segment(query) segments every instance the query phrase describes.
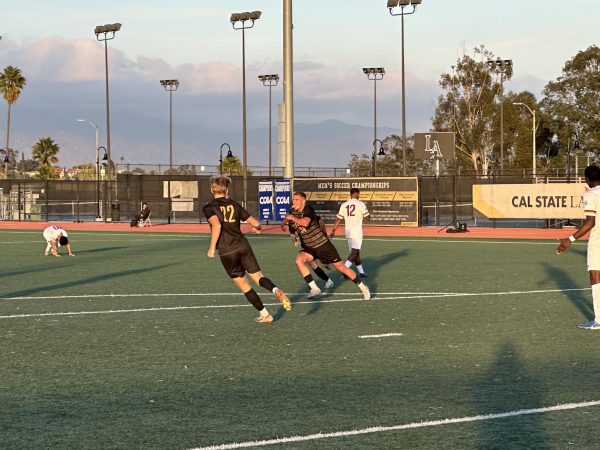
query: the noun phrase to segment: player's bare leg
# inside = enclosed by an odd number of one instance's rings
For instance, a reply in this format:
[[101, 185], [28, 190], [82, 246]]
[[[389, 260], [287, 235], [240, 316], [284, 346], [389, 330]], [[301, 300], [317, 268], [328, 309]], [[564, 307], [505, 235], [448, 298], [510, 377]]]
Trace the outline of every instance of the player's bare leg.
[[272, 292], [281, 304], [286, 311], [290, 311], [292, 307], [291, 302], [284, 292], [279, 288], [268, 278], [263, 275], [261, 271], [250, 274], [249, 275], [254, 282], [264, 288], [268, 291]]
[[295, 263], [301, 275], [310, 288], [310, 292], [307, 296], [307, 298], [312, 298], [317, 296], [321, 294], [321, 291], [312, 277], [309, 270], [307, 266], [310, 262], [314, 260], [313, 256], [305, 252], [301, 251], [297, 255], [295, 259]]
[[260, 298], [254, 289], [250, 285], [246, 277], [245, 276], [241, 277], [233, 278], [234, 282], [245, 296], [248, 301], [258, 310], [259, 316], [255, 318], [255, 321], [259, 323], [269, 323], [273, 322], [273, 317], [264, 306]]
[[360, 280], [356, 273], [347, 267], [340, 261], [333, 263], [333, 266], [345, 276], [356, 284], [361, 291], [365, 300], [370, 300], [371, 296], [368, 286]]

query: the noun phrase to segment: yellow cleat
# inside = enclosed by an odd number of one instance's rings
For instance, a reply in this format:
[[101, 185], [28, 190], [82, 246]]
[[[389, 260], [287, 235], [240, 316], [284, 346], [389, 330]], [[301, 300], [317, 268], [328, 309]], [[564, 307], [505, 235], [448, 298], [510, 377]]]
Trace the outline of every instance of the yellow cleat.
[[281, 289], [277, 288], [276, 287], [275, 293], [274, 293], [279, 302], [281, 303], [285, 311], [289, 311], [292, 309], [292, 305], [290, 300], [289, 299]]

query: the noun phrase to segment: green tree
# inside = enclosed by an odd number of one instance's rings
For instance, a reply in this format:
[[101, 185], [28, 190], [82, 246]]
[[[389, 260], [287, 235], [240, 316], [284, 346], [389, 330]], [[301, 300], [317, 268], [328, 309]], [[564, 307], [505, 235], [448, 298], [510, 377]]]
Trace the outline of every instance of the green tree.
[[40, 138], [37, 143], [33, 146], [32, 153], [33, 159], [38, 162], [39, 166], [38, 170], [39, 172], [39, 177], [43, 179], [54, 178], [54, 166], [58, 161], [57, 155], [60, 149], [60, 148], [49, 136], [44, 138]]
[[541, 102], [541, 108], [548, 115], [550, 122], [548, 126], [558, 139], [560, 151], [558, 156], [564, 161], [566, 151], [573, 148], [573, 142], [579, 142], [582, 154], [589, 154], [597, 160], [600, 146], [600, 48], [594, 45], [582, 51], [566, 62], [559, 77], [554, 81], [549, 82], [542, 92], [544, 96]]
[[[494, 145], [499, 135], [498, 131], [494, 125], [497, 115], [498, 106], [494, 100], [498, 97], [502, 88], [498, 74], [494, 73], [486, 62], [493, 58], [493, 54], [483, 46], [474, 49], [473, 57], [465, 55], [457, 61], [454, 73], [443, 73], [439, 83], [444, 92], [438, 99], [432, 122], [434, 131], [443, 132], [456, 132], [456, 140], [457, 168], [471, 167], [474, 171], [488, 173], [490, 162], [493, 158], [488, 157], [494, 153]], [[505, 75], [505, 79], [510, 79], [512, 75], [512, 68]]]
[[7, 66], [1, 74], [0, 72], [0, 92], [8, 104], [6, 141], [6, 148], [10, 149], [10, 125], [12, 105], [16, 102], [19, 97], [22, 90], [26, 84], [26, 80], [22, 75], [20, 69], [12, 66]]
[[[243, 168], [241, 162], [237, 156], [224, 157], [222, 163], [222, 173], [227, 176], [238, 175], [243, 175]], [[247, 174], [250, 174], [249, 170]]]

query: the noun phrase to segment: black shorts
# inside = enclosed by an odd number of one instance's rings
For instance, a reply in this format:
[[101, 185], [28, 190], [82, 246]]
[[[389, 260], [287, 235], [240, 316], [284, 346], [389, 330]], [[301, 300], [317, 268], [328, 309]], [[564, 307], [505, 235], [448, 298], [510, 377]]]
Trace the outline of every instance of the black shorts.
[[232, 278], [236, 278], [243, 277], [247, 272], [252, 274], [260, 271], [261, 270], [256, 258], [250, 246], [246, 241], [241, 244], [237, 249], [224, 255], [219, 255], [223, 266], [228, 275]]
[[335, 246], [328, 240], [327, 242], [320, 246], [316, 248], [312, 248], [308, 247], [302, 249], [301, 251], [309, 254], [320, 261], [324, 264], [329, 264], [342, 261]]

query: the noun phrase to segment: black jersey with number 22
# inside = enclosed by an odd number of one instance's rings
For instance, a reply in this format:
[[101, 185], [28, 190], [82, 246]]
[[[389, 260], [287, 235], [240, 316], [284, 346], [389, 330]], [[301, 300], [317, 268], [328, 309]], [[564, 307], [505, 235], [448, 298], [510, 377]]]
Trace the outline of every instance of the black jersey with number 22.
[[214, 199], [204, 206], [203, 211], [207, 219], [213, 216], [217, 216], [222, 226], [220, 236], [216, 247], [220, 255], [223, 255], [234, 251], [241, 245], [247, 244], [247, 240], [242, 232], [240, 228], [240, 222], [248, 219], [251, 215], [237, 202], [223, 197]]

